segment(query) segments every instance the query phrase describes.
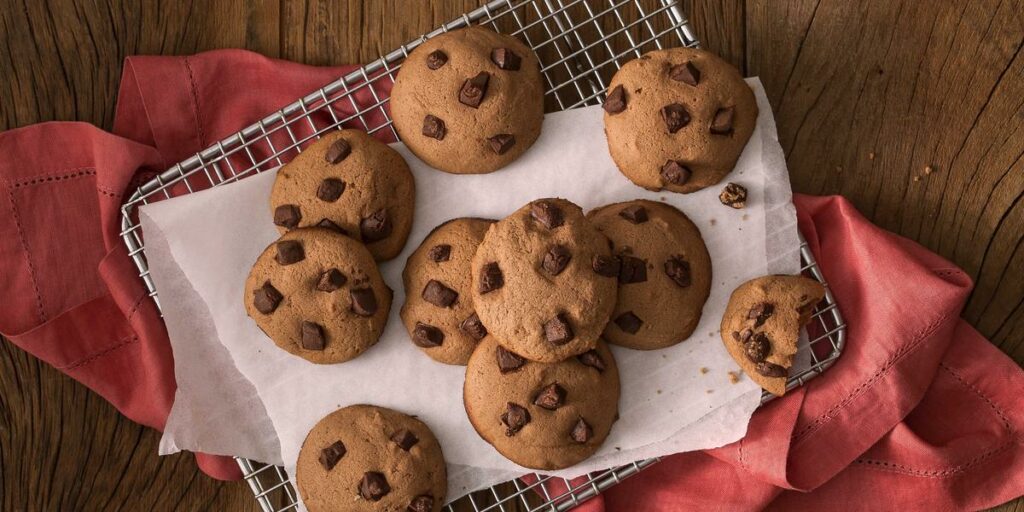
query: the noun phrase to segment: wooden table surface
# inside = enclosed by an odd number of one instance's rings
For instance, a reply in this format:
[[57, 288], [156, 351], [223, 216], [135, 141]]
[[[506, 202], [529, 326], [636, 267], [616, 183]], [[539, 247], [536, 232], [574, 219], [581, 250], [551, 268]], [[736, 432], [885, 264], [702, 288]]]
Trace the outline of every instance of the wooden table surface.
[[[1024, 361], [1024, 165], [1024, 1], [813, 0], [683, 1], [683, 6], [706, 47], [725, 57], [748, 75], [761, 77], [771, 101], [796, 192], [843, 195], [876, 224], [922, 243], [965, 269], [977, 284], [962, 316], [1019, 363]], [[270, 56], [321, 65], [364, 62], [479, 5], [479, 1], [362, 1], [290, 0], [195, 2], [121, 2], [117, 0], [1, 0], [0, 13], [0, 130], [51, 120], [82, 120], [110, 129], [123, 57], [136, 54], [186, 54], [226, 47], [248, 48]], [[159, 433], [128, 421], [95, 394], [3, 340], [0, 347], [0, 510], [257, 510], [243, 483], [218, 483], [201, 474], [190, 455], [156, 457]], [[1024, 510], [1024, 499], [1004, 505], [1001, 510]]]

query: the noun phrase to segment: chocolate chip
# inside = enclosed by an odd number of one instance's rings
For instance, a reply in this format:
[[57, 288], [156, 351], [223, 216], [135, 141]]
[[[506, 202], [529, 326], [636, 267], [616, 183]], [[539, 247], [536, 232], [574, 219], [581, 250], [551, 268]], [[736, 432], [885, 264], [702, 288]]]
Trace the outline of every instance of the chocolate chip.
[[412, 339], [415, 344], [420, 347], [427, 348], [436, 347], [442, 345], [445, 336], [443, 332], [437, 327], [419, 322], [416, 322], [412, 335]]
[[691, 170], [680, 162], [675, 160], [668, 160], [663, 166], [659, 174], [666, 183], [674, 185], [682, 185], [688, 181], [692, 173]]
[[732, 132], [733, 127], [734, 109], [733, 107], [727, 107], [725, 108], [720, 108], [715, 114], [710, 127], [711, 133], [719, 135], [726, 135]]
[[289, 229], [295, 228], [299, 223], [302, 217], [299, 206], [295, 205], [287, 204], [285, 205], [281, 205], [275, 208], [273, 219], [274, 224]]
[[556, 276], [564, 270], [571, 260], [572, 256], [570, 250], [566, 247], [562, 245], [554, 245], [546, 252], [542, 261], [542, 267], [546, 272], [552, 276]]
[[361, 481], [359, 487], [359, 493], [362, 498], [372, 501], [378, 501], [390, 492], [391, 489], [384, 475], [379, 472], [366, 472]]
[[521, 65], [521, 57], [509, 48], [497, 48], [492, 50], [491, 55], [491, 60], [501, 69], [515, 71], [520, 69]]
[[480, 105], [486, 95], [490, 76], [489, 73], [481, 71], [474, 77], [469, 79], [464, 82], [459, 94], [459, 102], [469, 107], [476, 108]]
[[563, 345], [574, 339], [574, 334], [567, 317], [564, 313], [560, 313], [553, 318], [547, 321], [543, 326], [544, 335], [546, 340], [551, 343], [557, 345]]
[[325, 153], [325, 160], [331, 164], [337, 164], [347, 158], [351, 153], [351, 146], [345, 139], [339, 139], [334, 142], [331, 145]]
[[732, 334], [733, 339], [741, 343], [746, 343], [751, 337], [753, 333], [750, 328], [746, 328], [741, 332], [737, 331], [733, 331]]
[[591, 350], [579, 355], [577, 358], [581, 364], [595, 369], [602, 373], [606, 367], [603, 360], [596, 350]]
[[318, 291], [331, 292], [338, 290], [347, 282], [347, 277], [337, 269], [333, 268], [321, 273], [316, 287]]
[[449, 307], [457, 301], [458, 293], [437, 280], [430, 280], [425, 286], [421, 293], [421, 297], [428, 302], [438, 307], [445, 308]]
[[581, 418], [580, 418], [575, 425], [571, 433], [572, 440], [578, 443], [587, 443], [593, 436], [593, 430], [590, 425]]
[[596, 255], [592, 259], [592, 268], [596, 274], [606, 277], [616, 277], [620, 274], [621, 263], [620, 259], [616, 256]]
[[360, 225], [360, 232], [363, 243], [370, 243], [385, 239], [392, 233], [393, 226], [385, 209], [379, 209], [361, 220]]
[[685, 288], [691, 286], [691, 275], [690, 264], [677, 254], [668, 259], [664, 265], [664, 270], [668, 277], [680, 287]]
[[422, 131], [422, 135], [439, 140], [443, 140], [446, 133], [446, 129], [444, 121], [437, 117], [432, 115], [426, 115], [423, 122]]
[[300, 242], [292, 240], [285, 240], [277, 243], [276, 246], [277, 251], [276, 260], [280, 265], [290, 265], [301, 261], [305, 258], [303, 246]]
[[525, 364], [525, 359], [499, 345], [496, 349], [496, 358], [499, 370], [503, 374], [517, 370]]
[[635, 334], [643, 324], [643, 321], [636, 315], [631, 310], [616, 317], [614, 323], [623, 331], [630, 334]]
[[488, 139], [489, 145], [493, 152], [499, 155], [506, 153], [515, 143], [515, 137], [511, 134], [498, 134]]
[[327, 470], [331, 470], [340, 460], [346, 453], [346, 449], [343, 443], [339, 440], [322, 449], [319, 460], [323, 467]]
[[451, 246], [448, 244], [440, 244], [432, 247], [427, 254], [428, 259], [434, 262], [443, 262], [449, 260], [451, 251]]
[[407, 508], [407, 512], [433, 512], [434, 498], [429, 495], [419, 495], [411, 501]]
[[638, 224], [646, 222], [649, 220], [645, 207], [638, 205], [632, 205], [625, 208], [618, 213], [623, 218], [634, 224]]
[[482, 340], [488, 333], [487, 329], [482, 323], [477, 314], [474, 312], [467, 318], [461, 322], [459, 328], [465, 333], [477, 341]]
[[626, 98], [624, 88], [622, 85], [617, 85], [608, 95], [602, 107], [608, 114], [616, 114], [625, 110], [626, 106]]
[[554, 229], [562, 225], [564, 221], [563, 213], [559, 207], [554, 204], [547, 201], [538, 201], [531, 204], [531, 216], [543, 225], [548, 229]]
[[501, 270], [496, 262], [491, 262], [484, 265], [481, 269], [479, 279], [478, 290], [480, 294], [485, 294], [498, 289], [502, 288], [504, 284], [503, 275]]
[[346, 230], [330, 220], [325, 218], [320, 221], [317, 225], [319, 227], [325, 228], [347, 236], [350, 234]]
[[444, 66], [448, 61], [448, 57], [442, 50], [436, 50], [428, 54], [426, 61], [427, 67], [432, 70], [436, 70]]
[[755, 369], [758, 373], [766, 377], [784, 377], [788, 375], [787, 369], [783, 367], [766, 361], [763, 361], [756, 364]]
[[690, 123], [690, 116], [683, 104], [674, 103], [662, 107], [661, 114], [666, 125], [668, 132], [673, 134]]
[[262, 287], [253, 291], [254, 295], [254, 305], [258, 312], [266, 315], [274, 312], [283, 299], [282, 294], [267, 280]]
[[737, 209], [741, 209], [745, 207], [747, 196], [747, 190], [743, 186], [733, 183], [728, 183], [723, 189], [719, 196], [720, 202], [724, 205]]
[[669, 77], [673, 80], [685, 83], [691, 86], [697, 86], [700, 80], [701, 76], [700, 70], [693, 65], [691, 61], [686, 62], [672, 67], [669, 72]]
[[378, 307], [374, 291], [370, 288], [350, 289], [350, 297], [352, 302], [351, 307], [352, 311], [358, 315], [363, 316], [373, 316], [377, 311]]
[[628, 284], [644, 282], [647, 280], [647, 266], [645, 261], [639, 258], [627, 255], [620, 255], [619, 257], [621, 262], [619, 276], [619, 282], [622, 284]]
[[338, 200], [346, 188], [345, 182], [341, 180], [333, 178], [326, 178], [321, 183], [317, 191], [317, 197], [321, 200], [327, 202], [334, 202]]
[[774, 309], [774, 305], [766, 302], [762, 302], [754, 305], [748, 312], [747, 318], [754, 321], [754, 326], [758, 327], [764, 324], [767, 319], [772, 316]]
[[326, 345], [324, 334], [321, 326], [313, 322], [303, 321], [301, 325], [301, 347], [306, 350], [322, 351]]
[[565, 389], [560, 386], [556, 383], [552, 383], [541, 390], [536, 396], [533, 403], [538, 406], [550, 410], [555, 410], [564, 404], [565, 398], [567, 393]]
[[398, 445], [402, 449], [405, 451], [409, 451], [411, 447], [418, 443], [419, 439], [408, 429], [401, 429], [392, 435], [390, 439]]
[[507, 402], [507, 411], [501, 415], [501, 422], [506, 425], [506, 436], [512, 436], [523, 428], [527, 424], [532, 420], [527, 409], [517, 404], [511, 402]]
[[771, 346], [770, 341], [764, 333], [758, 333], [754, 335], [744, 343], [744, 351], [748, 359], [753, 362], [756, 363], [763, 361], [769, 354]]

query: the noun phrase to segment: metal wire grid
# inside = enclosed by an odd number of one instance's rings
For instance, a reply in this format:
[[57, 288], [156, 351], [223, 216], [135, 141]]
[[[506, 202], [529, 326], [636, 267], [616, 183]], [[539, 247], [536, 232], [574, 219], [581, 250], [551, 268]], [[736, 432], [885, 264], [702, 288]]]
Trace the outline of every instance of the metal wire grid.
[[[639, 0], [495, 0], [385, 55], [218, 142], [143, 183], [122, 207], [122, 237], [153, 300], [160, 302], [145, 259], [144, 246], [136, 211], [138, 206], [232, 182], [284, 164], [327, 131], [343, 127], [361, 128], [371, 134], [388, 129], [381, 137], [397, 140], [386, 106], [388, 99], [377, 92], [388, 90], [405, 57], [423, 41], [447, 31], [476, 23], [520, 37], [539, 54], [546, 86], [547, 110], [562, 110], [601, 103], [608, 79], [621, 65], [647, 51], [668, 46], [699, 46], [699, 42], [675, 0], [662, 0], [646, 10]], [[518, 480], [469, 495], [448, 506], [447, 510], [568, 510], [659, 460], [653, 458], [587, 475], [573, 481], [534, 475], [530, 483]], [[791, 377], [787, 389], [795, 388], [826, 370], [841, 353], [845, 339], [845, 326], [830, 292], [814, 314], [810, 346], [811, 367]], [[282, 468], [238, 458], [239, 465], [258, 502], [265, 511], [284, 511], [298, 506], [295, 490]], [[825, 282], [805, 242], [800, 251], [805, 274]], [[762, 404], [774, 398], [766, 392]]]

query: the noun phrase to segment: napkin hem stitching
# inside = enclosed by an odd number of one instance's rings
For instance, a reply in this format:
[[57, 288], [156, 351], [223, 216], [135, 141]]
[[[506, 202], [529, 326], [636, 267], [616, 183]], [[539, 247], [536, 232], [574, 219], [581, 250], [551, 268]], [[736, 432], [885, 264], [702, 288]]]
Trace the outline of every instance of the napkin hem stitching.
[[121, 348], [134, 343], [138, 341], [138, 336], [134, 334], [121, 340], [117, 343], [97, 353], [66, 366], [60, 367], [57, 369], [70, 371], [86, 365]]
[[47, 318], [38, 284], [38, 280], [26, 239], [19, 212], [15, 202], [14, 187], [8, 186], [8, 194], [11, 212], [17, 228], [20, 243], [24, 253], [29, 272], [29, 276], [36, 296], [36, 303], [41, 323], [47, 322]]

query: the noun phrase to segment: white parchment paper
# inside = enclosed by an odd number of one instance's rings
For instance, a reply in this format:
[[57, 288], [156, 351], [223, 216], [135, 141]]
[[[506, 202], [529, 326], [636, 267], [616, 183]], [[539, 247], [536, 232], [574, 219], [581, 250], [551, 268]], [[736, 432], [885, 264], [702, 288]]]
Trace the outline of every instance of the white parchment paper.
[[[608, 203], [638, 198], [663, 200], [677, 206], [697, 224], [710, 251], [714, 276], [711, 294], [695, 334], [684, 343], [657, 351], [635, 351], [612, 346], [622, 377], [621, 416], [601, 450], [588, 461], [554, 474], [569, 477], [647, 457], [720, 446], [741, 438], [760, 397], [760, 389], [746, 377], [733, 384], [728, 372], [739, 372], [718, 338], [718, 325], [730, 292], [745, 280], [768, 273], [795, 273], [799, 270], [798, 237], [787, 171], [769, 106], [759, 80], [750, 79], [760, 110], [758, 125], [729, 180], [748, 188], [747, 208], [738, 211], [719, 204], [719, 186], [688, 195], [648, 192], [634, 185], [618, 172], [607, 151], [600, 106], [546, 115], [542, 135], [533, 148], [510, 166], [491, 175], [455, 176], [430, 169], [399, 144], [393, 145], [409, 162], [416, 179], [417, 195], [413, 231], [402, 255], [381, 267], [383, 277], [396, 292], [388, 325], [379, 343], [356, 359], [339, 365], [317, 366], [278, 349], [246, 315], [242, 303], [245, 277], [259, 253], [278, 236], [267, 204], [274, 173], [266, 173], [237, 183], [145, 206], [140, 210], [144, 233], [158, 231], [166, 244], [147, 248], [147, 258], [168, 261], [191, 286], [159, 287], [167, 324], [186, 323], [199, 311], [207, 311], [212, 324], [179, 337], [171, 330], [178, 381], [203, 382], [177, 394], [171, 421], [179, 409], [187, 409], [190, 423], [169, 421], [162, 449], [182, 448], [212, 452], [267, 455], [266, 462], [282, 463], [291, 471], [306, 433], [323, 416], [342, 406], [368, 402], [419, 416], [437, 434], [449, 466], [449, 499], [517, 476], [527, 471], [504, 459], [475, 433], [464, 413], [461, 396], [464, 368], [436, 363], [413, 346], [397, 315], [404, 298], [400, 273], [407, 257], [433, 227], [450, 218], [465, 216], [501, 218], [533, 199], [558, 196], [572, 200], [587, 210]], [[245, 416], [215, 426], [194, 424], [212, 394], [221, 403], [248, 403], [253, 395], [238, 396], [245, 386], [221, 387], [216, 373], [203, 368], [205, 362], [192, 357], [184, 368], [178, 353], [218, 342], [228, 353], [235, 368], [224, 373], [233, 380], [240, 375], [251, 383], [276, 431], [280, 449], [277, 459], [263, 428], [250, 429], [244, 440], [262, 444], [257, 450], [239, 451], [237, 425]]]

